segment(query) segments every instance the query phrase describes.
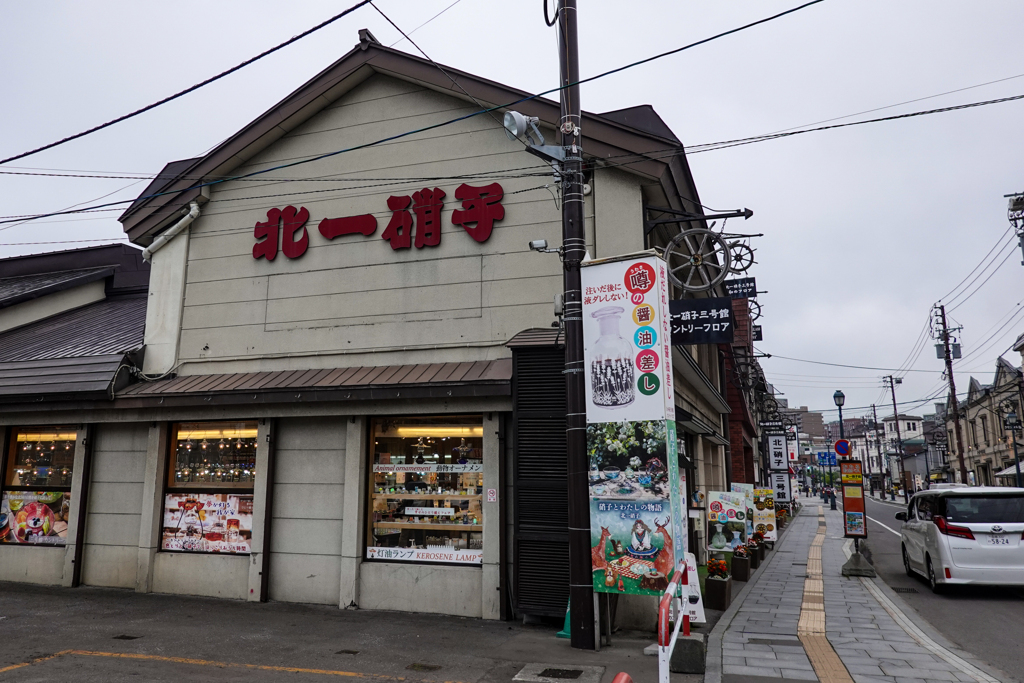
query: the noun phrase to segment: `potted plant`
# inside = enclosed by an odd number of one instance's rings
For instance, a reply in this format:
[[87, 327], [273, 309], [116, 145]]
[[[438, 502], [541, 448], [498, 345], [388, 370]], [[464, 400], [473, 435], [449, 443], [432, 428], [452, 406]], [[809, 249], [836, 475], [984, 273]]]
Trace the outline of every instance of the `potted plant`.
[[759, 556], [759, 560], [764, 560], [766, 553], [764, 538], [764, 534], [759, 531], [755, 531], [751, 536], [751, 540], [756, 548]]
[[788, 511], [784, 508], [778, 508], [776, 512], [777, 528], [781, 530], [784, 528], [787, 520]]
[[737, 581], [741, 581], [745, 582], [749, 580], [751, 569], [751, 563], [750, 554], [746, 545], [742, 544], [735, 548], [732, 559], [731, 569], [732, 577]]
[[727, 609], [731, 602], [731, 590], [732, 580], [728, 572], [728, 566], [724, 560], [709, 559], [707, 564], [708, 576], [705, 582], [704, 603], [706, 608], [723, 611]]
[[752, 538], [747, 540], [746, 547], [750, 562], [751, 570], [757, 569], [760, 565], [761, 557], [757, 543]]

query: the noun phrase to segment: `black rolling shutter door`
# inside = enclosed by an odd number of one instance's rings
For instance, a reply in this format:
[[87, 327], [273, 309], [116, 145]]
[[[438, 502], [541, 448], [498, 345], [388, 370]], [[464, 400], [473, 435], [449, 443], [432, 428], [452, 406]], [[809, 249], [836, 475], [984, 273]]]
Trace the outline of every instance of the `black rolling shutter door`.
[[535, 615], [561, 616], [565, 614], [569, 596], [567, 463], [566, 444], [566, 398], [564, 374], [564, 351], [560, 346], [517, 348], [513, 353], [513, 425], [515, 436], [514, 490], [515, 494], [515, 599], [517, 612]]

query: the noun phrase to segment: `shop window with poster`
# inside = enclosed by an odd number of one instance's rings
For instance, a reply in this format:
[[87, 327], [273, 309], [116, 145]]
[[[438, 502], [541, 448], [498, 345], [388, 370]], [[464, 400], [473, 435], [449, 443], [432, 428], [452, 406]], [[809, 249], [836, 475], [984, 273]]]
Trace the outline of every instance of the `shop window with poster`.
[[5, 455], [3, 487], [0, 503], [0, 543], [62, 546], [66, 544], [76, 437], [76, 428], [65, 427], [36, 427], [12, 429]]
[[369, 477], [370, 510], [366, 557], [377, 560], [481, 565], [483, 558], [483, 520], [482, 516], [483, 480], [483, 429], [481, 416], [448, 417], [380, 418], [372, 420]]
[[256, 473], [257, 425], [255, 421], [177, 423], [172, 425], [169, 460], [163, 510], [161, 549], [165, 551], [246, 554], [250, 552], [253, 510], [253, 489]]

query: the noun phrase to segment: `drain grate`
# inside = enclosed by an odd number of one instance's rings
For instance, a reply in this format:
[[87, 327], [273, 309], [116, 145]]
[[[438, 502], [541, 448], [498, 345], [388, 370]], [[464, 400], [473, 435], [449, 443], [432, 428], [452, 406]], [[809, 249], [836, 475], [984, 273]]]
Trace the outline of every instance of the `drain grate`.
[[774, 646], [800, 646], [803, 644], [798, 639], [790, 640], [763, 638], [748, 638], [747, 643], [754, 644]]
[[583, 670], [573, 669], [565, 669], [547, 668], [540, 672], [538, 676], [547, 678], [567, 680], [573, 680], [577, 679], [583, 674]]
[[443, 668], [439, 665], [435, 665], [418, 663], [414, 663], [407, 666], [406, 669], [416, 671], [420, 671], [425, 672], [441, 670], [439, 669]]
[[917, 594], [918, 590], [916, 588], [908, 587], [892, 587], [892, 590], [897, 593], [912, 594]]
[[336, 651], [335, 654], [342, 655], [340, 654], [349, 655], [358, 655], [360, 651], [354, 650], [343, 649], [343, 650]]
[[142, 637], [140, 636], [136, 636], [121, 634], [123, 635], [118, 635], [113, 637], [113, 639], [122, 640], [132, 640], [137, 639]]
[[807, 564], [807, 562], [793, 562], [795, 563], [791, 563], [795, 566], [806, 566]]

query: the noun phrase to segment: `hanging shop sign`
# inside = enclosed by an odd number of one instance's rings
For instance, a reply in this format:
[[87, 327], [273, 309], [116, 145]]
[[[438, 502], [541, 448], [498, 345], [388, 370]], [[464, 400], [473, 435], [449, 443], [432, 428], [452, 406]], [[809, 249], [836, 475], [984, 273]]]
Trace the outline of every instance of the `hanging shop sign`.
[[844, 537], [859, 538], [866, 538], [867, 534], [865, 505], [863, 489], [863, 463], [856, 460], [843, 460], [839, 463], [841, 474], [841, 480], [844, 517]]
[[763, 341], [763, 333], [761, 325], [752, 325], [752, 341], [758, 342], [759, 341]]
[[754, 493], [754, 517], [753, 521], [754, 531], [763, 534], [764, 540], [773, 541], [777, 539], [774, 491], [772, 488], [755, 488]]
[[595, 591], [661, 596], [686, 553], [685, 514], [678, 457], [671, 365], [666, 263], [654, 254], [636, 258], [595, 261], [583, 265], [582, 273], [584, 353], [593, 581]]
[[724, 297], [673, 300], [668, 304], [671, 317], [671, 345], [675, 345], [732, 343], [734, 339], [734, 320], [731, 299]]
[[[414, 246], [418, 249], [439, 246], [441, 241], [442, 212], [446, 193], [439, 188], [425, 188], [408, 196], [391, 196], [386, 201], [391, 217], [381, 236], [395, 250], [408, 249]], [[256, 223], [253, 234], [257, 241], [252, 248], [253, 258], [274, 261], [279, 251], [288, 259], [297, 259], [307, 251], [310, 240], [310, 231], [306, 228], [311, 213], [304, 207], [287, 206], [283, 209], [273, 208], [268, 211], [266, 221]], [[496, 221], [504, 219], [503, 190], [498, 182], [476, 188], [464, 183], [454, 190], [455, 199], [461, 202], [461, 209], [454, 210], [451, 215], [451, 223], [463, 228], [470, 238], [480, 243], [488, 241]], [[370, 237], [377, 231], [377, 218], [372, 214], [320, 219], [317, 230], [325, 240], [330, 241], [341, 237], [355, 235]]]
[[774, 499], [776, 503], [788, 503], [792, 501], [791, 488], [791, 480], [788, 468], [785, 472], [774, 471], [770, 473], [770, 477], [774, 493]]
[[746, 497], [744, 492], [726, 492], [710, 491], [708, 495], [708, 527], [709, 551], [722, 551], [733, 550], [745, 541], [746, 530], [747, 526]]
[[249, 554], [252, 529], [253, 495], [221, 494], [183, 492], [179, 493], [167, 493], [165, 497], [161, 548], [165, 550], [199, 552]]
[[66, 542], [71, 493], [65, 492], [46, 492], [4, 491], [0, 500], [0, 543], [64, 546]]
[[780, 420], [765, 420], [760, 422], [760, 427], [763, 435], [772, 436], [778, 435], [783, 436], [786, 434], [786, 429], [784, 423]]
[[783, 433], [782, 435], [774, 435], [767, 437], [769, 449], [769, 469], [773, 471], [785, 470], [788, 471], [789, 466], [786, 442], [786, 438]]
[[731, 299], [735, 299], [756, 298], [757, 294], [755, 278], [743, 278], [726, 280], [722, 283], [726, 291]]

